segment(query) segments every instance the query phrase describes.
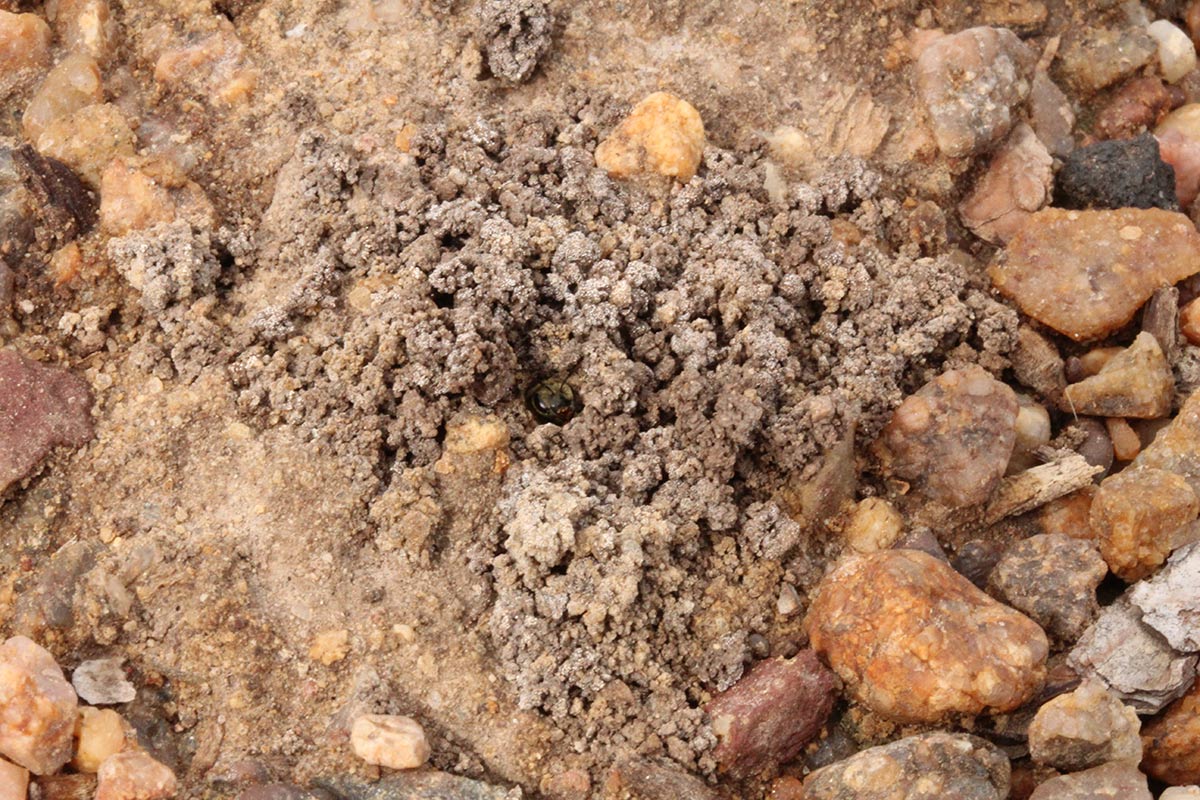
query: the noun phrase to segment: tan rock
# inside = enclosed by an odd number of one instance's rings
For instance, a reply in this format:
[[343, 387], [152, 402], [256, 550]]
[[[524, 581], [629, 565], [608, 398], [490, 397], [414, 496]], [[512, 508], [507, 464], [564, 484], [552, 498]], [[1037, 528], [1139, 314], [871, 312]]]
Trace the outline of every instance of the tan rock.
[[115, 46], [115, 23], [111, 18], [108, 0], [48, 0], [45, 5], [47, 15], [59, 40], [69, 51], [88, 55], [103, 64], [112, 53]]
[[1200, 297], [1189, 302], [1181, 309], [1180, 316], [1181, 332], [1191, 345], [1200, 345]]
[[422, 726], [411, 718], [393, 715], [368, 714], [360, 717], [354, 721], [351, 731], [351, 745], [356, 755], [368, 763], [395, 769], [414, 769], [423, 765], [429, 758], [431, 751]]
[[882, 498], [868, 497], [859, 502], [851, 513], [843, 532], [843, 537], [849, 547], [860, 553], [868, 553], [889, 548], [898, 540], [903, 532], [903, 521], [899, 513], [891, 503]]
[[1185, 695], [1174, 702], [1158, 717], [1147, 722], [1142, 731], [1144, 754], [1142, 767], [1148, 775], [1169, 784], [1191, 784], [1200, 783], [1200, 680]]
[[1095, 375], [1067, 386], [1064, 393], [1065, 405], [1074, 413], [1110, 417], [1126, 417], [1150, 419], [1166, 415], [1170, 410], [1174, 395], [1174, 376], [1156, 339], [1149, 332], [1141, 332], [1129, 348], [1109, 359]]
[[160, 55], [155, 64], [154, 75], [156, 82], [172, 90], [204, 96], [211, 102], [218, 105], [235, 105], [247, 101], [257, 86], [259, 71], [247, 62], [242, 44], [231, 24], [224, 20], [220, 29], [204, 39], [166, 50]]
[[1137, 433], [1124, 418], [1109, 418], [1104, 421], [1113, 444], [1114, 458], [1119, 461], [1130, 461], [1137, 456], [1141, 448], [1141, 442]]
[[28, 104], [22, 117], [22, 128], [29, 141], [36, 144], [39, 137], [49, 124], [86, 106], [103, 101], [103, 88], [98, 64], [89, 56], [81, 54], [71, 54], [56, 65], [46, 76]]
[[1145, 76], [1131, 79], [1117, 89], [1096, 115], [1095, 130], [1102, 139], [1124, 139], [1131, 138], [1154, 126], [1156, 121], [1178, 102], [1160, 78], [1156, 76]]
[[79, 772], [96, 773], [107, 758], [122, 751], [125, 746], [127, 724], [116, 711], [85, 706], [80, 708], [80, 716], [75, 730], [76, 748], [72, 764]]
[[1154, 800], [1147, 786], [1146, 776], [1139, 771], [1136, 764], [1125, 762], [1113, 762], [1079, 772], [1052, 778], [1039, 785], [1030, 796], [1028, 800]]
[[184, 219], [200, 227], [211, 225], [213, 209], [202, 189], [164, 159], [132, 159], [117, 157], [105, 169], [100, 181], [101, 197], [99, 219], [101, 228], [112, 235], [119, 235], [177, 219]]
[[1075, 771], [1118, 760], [1141, 761], [1142, 743], [1139, 735], [1141, 724], [1136, 712], [1107, 690], [1101, 682], [1087, 679], [1075, 691], [1057, 696], [1040, 707], [1030, 725], [1028, 731], [1030, 755], [1035, 761], [1062, 771]]
[[110, 756], [100, 765], [97, 775], [98, 783], [94, 800], [163, 800], [174, 796], [177, 790], [177, 779], [171, 769], [140, 750], [126, 750]]
[[1200, 493], [1200, 392], [1195, 392], [1185, 401], [1173, 420], [1154, 437], [1154, 441], [1144, 447], [1133, 463], [1138, 466], [1155, 467], [1183, 476], [1195, 491]]
[[1097, 490], [1094, 486], [1089, 486], [1046, 504], [1038, 513], [1038, 524], [1043, 532], [1049, 534], [1061, 534], [1080, 539], [1093, 540], [1095, 536], [1089, 521], [1090, 509]]
[[0, 645], [0, 754], [38, 775], [53, 773], [69, 760], [77, 712], [76, 694], [49, 652], [24, 636], [14, 636]]
[[30, 772], [26, 769], [16, 765], [4, 759], [0, 759], [0, 800], [23, 800], [27, 798]]
[[1200, 512], [1200, 501], [1186, 480], [1176, 474], [1152, 467], [1134, 465], [1108, 478], [1102, 483], [1091, 506], [1089, 520], [1103, 556], [1113, 573], [1129, 583], [1145, 577], [1163, 564], [1172, 549], [1180, 544], [1178, 537], [1181, 530], [1195, 520]]
[[985, 501], [1003, 476], [1015, 446], [1018, 403], [1014, 392], [977, 366], [959, 370], [949, 370], [906, 399], [896, 410], [879, 438], [881, 461], [888, 472], [910, 482], [929, 497], [950, 506], [967, 506]]
[[850, 558], [825, 578], [819, 586], [805, 622], [812, 645], [847, 684], [849, 691], [869, 708], [890, 719], [905, 722], [934, 722], [953, 714], [975, 714], [987, 709], [1009, 712], [1031, 699], [1043, 687], [1048, 638], [1035, 622], [995, 601], [942, 561], [919, 551], [890, 550]]
[[997, 244], [1007, 242], [1015, 235], [1033, 213], [1048, 204], [1053, 183], [1053, 158], [1029, 125], [1022, 123], [1017, 125], [993, 158], [987, 170], [959, 206], [959, 212], [964, 224], [983, 239]]
[[1154, 209], [1070, 211], [1049, 208], [1036, 213], [992, 263], [988, 271], [996, 287], [1033, 318], [1080, 342], [1110, 333], [1128, 322], [1153, 292], [1200, 271], [1200, 233], [1183, 214]]
[[595, 155], [597, 165], [613, 177], [623, 179], [646, 175], [660, 175], [686, 182], [692, 178], [699, 166], [705, 142], [704, 126], [698, 112], [688, 102], [665, 92], [656, 92], [641, 101], [610, 135], [597, 147]]
[[41, 73], [51, 65], [51, 30], [40, 17], [32, 13], [18, 14], [0, 10], [0, 101], [34, 82]]
[[327, 666], [342, 660], [347, 656], [350, 650], [349, 632], [345, 629], [338, 629], [323, 632], [315, 636], [309, 650], [309, 657]]
[[93, 104], [51, 122], [44, 127], [35, 143], [39, 152], [67, 164], [88, 183], [94, 187], [99, 187], [106, 167], [117, 157], [131, 158], [135, 153], [136, 138], [125, 117], [114, 104]]

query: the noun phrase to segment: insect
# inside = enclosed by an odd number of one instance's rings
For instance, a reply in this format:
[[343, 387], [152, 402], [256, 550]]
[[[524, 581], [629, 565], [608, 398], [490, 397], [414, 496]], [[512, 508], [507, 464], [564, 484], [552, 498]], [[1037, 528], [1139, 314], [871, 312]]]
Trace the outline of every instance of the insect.
[[582, 408], [582, 401], [571, 385], [564, 380], [556, 378], [551, 378], [539, 382], [530, 387], [525, 394], [526, 405], [535, 418], [541, 423], [564, 424], [574, 417]]

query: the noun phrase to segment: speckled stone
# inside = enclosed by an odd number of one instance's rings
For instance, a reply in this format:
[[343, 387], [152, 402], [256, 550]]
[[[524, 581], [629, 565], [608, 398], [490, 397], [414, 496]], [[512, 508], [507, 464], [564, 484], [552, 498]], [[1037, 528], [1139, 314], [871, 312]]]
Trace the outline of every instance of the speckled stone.
[[718, 743], [713, 753], [723, 771], [736, 778], [746, 777], [767, 767], [790, 761], [810, 741], [819, 734], [832, 709], [836, 693], [836, 681], [832, 672], [822, 665], [814, 651], [805, 649], [791, 659], [775, 658], [760, 661], [731, 688], [717, 695], [707, 708]]
[[1142, 732], [1144, 751], [1143, 768], [1150, 776], [1170, 784], [1200, 784], [1200, 682], [1196, 682], [1185, 695], [1170, 705], [1162, 715], [1146, 723]]
[[44, 648], [24, 636], [13, 636], [0, 645], [0, 755], [39, 775], [54, 773], [70, 759], [77, 716], [77, 697], [52, 655]]
[[1196, 493], [1200, 493], [1200, 392], [1195, 392], [1187, 398], [1170, 424], [1158, 433], [1152, 442], [1144, 448], [1134, 460], [1133, 465], [1162, 469], [1179, 475], [1186, 479]]
[[1131, 345], [1108, 360], [1098, 373], [1066, 387], [1064, 394], [1066, 407], [1075, 413], [1108, 417], [1119, 417], [1153, 419], [1169, 414], [1174, 396], [1175, 381], [1169, 364], [1158, 342], [1150, 332], [1141, 332]]
[[928, 113], [938, 146], [945, 155], [954, 157], [967, 156], [989, 149], [1003, 138], [1015, 121], [1013, 108], [1027, 97], [1036, 60], [1035, 52], [1009, 30], [989, 27], [976, 27], [937, 39], [922, 51], [917, 60], [915, 74], [917, 91]]
[[1200, 512], [1200, 500], [1186, 480], [1175, 473], [1140, 465], [1135, 465], [1105, 479], [1102, 483], [1091, 505], [1089, 520], [1098, 542], [1101, 554], [1114, 574], [1128, 582], [1133, 582], [1145, 577], [1163, 564], [1171, 550], [1180, 543], [1177, 539], [1183, 528], [1195, 520]]
[[1035, 622], [990, 598], [944, 562], [917, 550], [888, 550], [848, 559], [821, 581], [806, 621], [812, 647], [823, 656], [856, 698], [881, 715], [896, 721], [933, 722], [955, 713], [975, 714], [987, 709], [1009, 712], [1032, 699], [1044, 684], [1048, 640]]
[[1126, 324], [1156, 289], [1174, 284], [1200, 270], [1200, 234], [1185, 215], [1156, 209], [1136, 209], [1073, 211], [1051, 208], [1037, 212], [990, 265], [989, 273], [997, 290], [1014, 300], [1025, 314], [1080, 342], [1108, 334]]
[[1015, 393], [979, 367], [947, 371], [921, 388], [898, 407], [880, 437], [880, 455], [885, 468], [892, 474], [908, 481], [931, 498], [952, 506], [974, 505], [985, 501], [1003, 476], [1015, 446], [1018, 403]]
[[1142, 743], [1139, 735], [1140, 721], [1135, 711], [1106, 689], [1099, 680], [1086, 680], [1074, 691], [1054, 697], [1039, 708], [1029, 727], [1028, 736], [1030, 755], [1037, 762], [1065, 772], [1081, 770], [1112, 761], [1130, 760], [1136, 763], [1142, 758]]
[[1170, 558], [1166, 566], [1151, 578], [1140, 582], [1129, 591], [1131, 603], [1141, 611], [1143, 622], [1161, 634], [1173, 648], [1182, 652], [1200, 652], [1200, 628], [1196, 625], [1200, 617], [1200, 543], [1193, 543], [1179, 549]]
[[958, 800], [1002, 800], [1008, 796], [1011, 772], [1008, 758], [994, 745], [971, 735], [935, 732], [908, 737], [886, 745], [871, 748], [811, 773], [804, 782], [804, 800], [933, 800], [937, 798], [954, 798]]
[[1148, 788], [1146, 776], [1139, 772], [1135, 764], [1124, 762], [1114, 762], [1083, 771], [1050, 779], [1037, 787], [1029, 800], [1154, 800]]
[[1018, 542], [1011, 546], [992, 570], [989, 577], [989, 588], [992, 594], [1007, 604], [1028, 615], [1058, 641], [1074, 642], [1100, 611], [1094, 592], [1109, 570], [1092, 542], [1057, 534], [1041, 534]]

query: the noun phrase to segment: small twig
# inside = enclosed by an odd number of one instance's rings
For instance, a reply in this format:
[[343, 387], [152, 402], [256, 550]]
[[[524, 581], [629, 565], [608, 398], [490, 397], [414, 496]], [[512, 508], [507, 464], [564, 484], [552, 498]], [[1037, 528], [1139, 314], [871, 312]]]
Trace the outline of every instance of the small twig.
[[992, 524], [1006, 517], [1030, 511], [1058, 498], [1089, 485], [1096, 474], [1103, 470], [1100, 466], [1089, 464], [1082, 455], [1072, 454], [1059, 460], [1032, 468], [1003, 480], [993, 494], [984, 515], [985, 524]]

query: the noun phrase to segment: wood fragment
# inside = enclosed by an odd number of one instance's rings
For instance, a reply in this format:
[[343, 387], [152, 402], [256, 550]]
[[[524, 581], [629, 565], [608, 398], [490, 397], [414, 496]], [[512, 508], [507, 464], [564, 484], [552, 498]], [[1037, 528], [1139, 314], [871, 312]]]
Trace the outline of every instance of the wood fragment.
[[1179, 290], [1172, 286], [1158, 289], [1143, 308], [1142, 329], [1154, 336], [1167, 359], [1168, 363], [1174, 363], [1178, 355], [1180, 330], [1179, 321], [1180, 314], [1179, 303]]
[[1103, 471], [1101, 467], [1089, 464], [1082, 455], [1072, 454], [1057, 461], [1035, 467], [1003, 480], [993, 494], [984, 515], [984, 523], [992, 524], [1006, 517], [1027, 512], [1091, 484], [1093, 476]]
[[1018, 380], [1023, 384], [1036, 391], [1048, 401], [1056, 406], [1060, 405], [1066, 385], [1066, 375], [1063, 360], [1054, 345], [1029, 326], [1021, 326], [1018, 331], [1017, 347], [1012, 357], [1014, 371]]

